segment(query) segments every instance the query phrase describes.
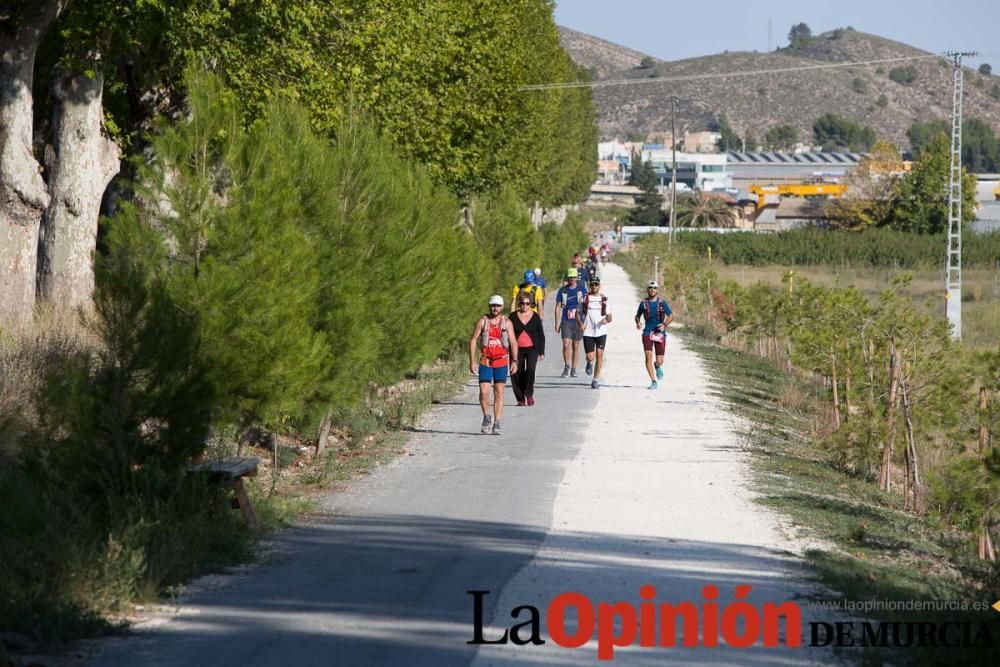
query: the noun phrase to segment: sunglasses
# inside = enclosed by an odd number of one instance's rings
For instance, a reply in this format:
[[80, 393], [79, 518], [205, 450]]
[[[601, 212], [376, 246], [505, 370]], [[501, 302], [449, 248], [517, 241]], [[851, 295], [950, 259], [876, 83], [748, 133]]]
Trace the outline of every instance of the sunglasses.
[[533, 305], [530, 303], [532, 302], [524, 301], [519, 303], [522, 306], [529, 306]]

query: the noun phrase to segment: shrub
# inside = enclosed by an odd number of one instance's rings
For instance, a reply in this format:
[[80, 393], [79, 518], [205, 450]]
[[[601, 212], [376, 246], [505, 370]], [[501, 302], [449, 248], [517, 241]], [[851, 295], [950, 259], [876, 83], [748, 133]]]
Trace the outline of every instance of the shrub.
[[902, 85], [911, 85], [918, 77], [918, 73], [915, 67], [911, 66], [904, 66], [900, 67], [892, 68], [889, 73], [889, 79]]

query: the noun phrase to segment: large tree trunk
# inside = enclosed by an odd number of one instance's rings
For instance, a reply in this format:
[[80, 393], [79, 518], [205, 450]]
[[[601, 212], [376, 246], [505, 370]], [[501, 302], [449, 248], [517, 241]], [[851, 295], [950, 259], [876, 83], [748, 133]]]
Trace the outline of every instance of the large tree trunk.
[[35, 56], [43, 35], [68, 4], [68, 0], [39, 0], [26, 3], [20, 14], [5, 17], [9, 25], [0, 28], [0, 179], [0, 317], [28, 317], [34, 307], [39, 228], [42, 216], [49, 203], [49, 196], [32, 149], [33, 131], [33, 109], [32, 86]]
[[107, 185], [120, 168], [119, 146], [101, 133], [103, 76], [99, 72], [94, 79], [85, 75], [57, 77], [53, 86], [55, 105], [53, 147], [46, 157], [50, 174], [50, 190], [52, 197], [43, 222], [39, 255], [38, 294], [59, 310], [90, 305], [94, 286], [93, 254], [95, 250], [100, 203]]

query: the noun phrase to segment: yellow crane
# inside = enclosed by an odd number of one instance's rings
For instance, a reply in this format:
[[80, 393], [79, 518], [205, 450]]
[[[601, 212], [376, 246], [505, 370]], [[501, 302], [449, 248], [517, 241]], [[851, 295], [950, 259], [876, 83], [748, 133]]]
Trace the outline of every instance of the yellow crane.
[[757, 196], [757, 209], [763, 208], [766, 204], [766, 197], [771, 196], [830, 197], [841, 197], [848, 189], [847, 184], [831, 183], [784, 183], [777, 185], [770, 184], [766, 185], [751, 184], [748, 188], [749, 192]]

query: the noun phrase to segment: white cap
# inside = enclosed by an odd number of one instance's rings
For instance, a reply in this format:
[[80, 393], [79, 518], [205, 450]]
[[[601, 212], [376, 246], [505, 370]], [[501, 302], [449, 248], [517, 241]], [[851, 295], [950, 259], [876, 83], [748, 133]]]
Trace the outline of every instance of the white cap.
[[503, 306], [504, 302], [503, 297], [497, 294], [495, 294], [490, 297], [489, 301], [489, 305], [498, 305]]
[[657, 288], [658, 290], [658, 285], [656, 281], [649, 281], [647, 285], [647, 288]]
[[533, 270], [536, 275], [537, 276], [541, 275], [542, 271], [541, 268], [537, 267]]

